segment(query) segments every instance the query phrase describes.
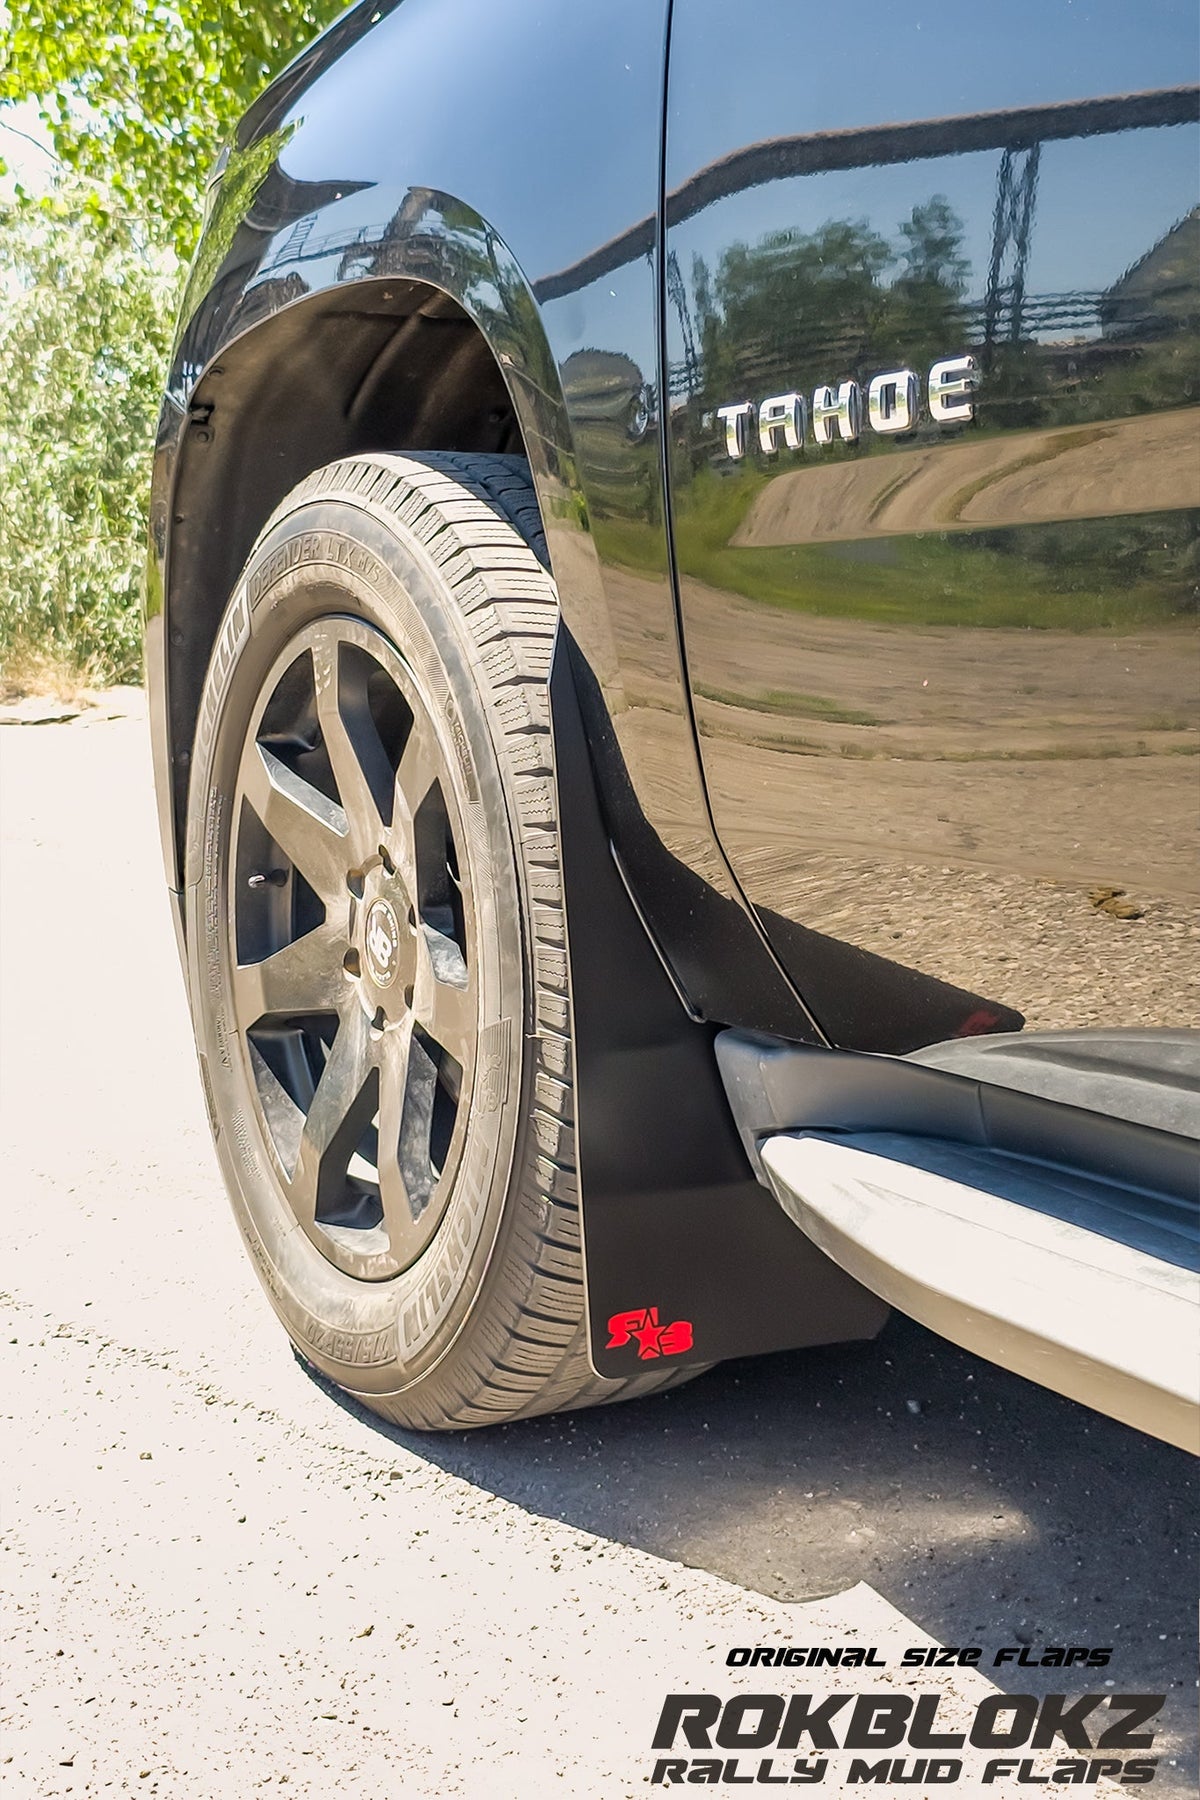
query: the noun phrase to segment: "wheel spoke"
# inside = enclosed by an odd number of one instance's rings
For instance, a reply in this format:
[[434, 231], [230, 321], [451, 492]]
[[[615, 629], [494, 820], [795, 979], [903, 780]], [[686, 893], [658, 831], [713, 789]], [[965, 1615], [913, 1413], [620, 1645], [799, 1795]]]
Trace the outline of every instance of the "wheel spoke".
[[341, 960], [345, 944], [332, 927], [323, 924], [258, 962], [238, 966], [234, 972], [235, 1007], [240, 1028], [246, 1029], [267, 1015], [292, 1015], [336, 1011], [346, 996], [346, 983]]
[[429, 752], [421, 722], [415, 719], [394, 777], [392, 808], [392, 829], [389, 841], [391, 855], [400, 878], [415, 903], [420, 890], [416, 836], [416, 818], [422, 803], [437, 780], [436, 766]]
[[264, 746], [252, 739], [245, 748], [240, 774], [240, 786], [253, 811], [287, 858], [299, 869], [322, 899], [329, 903], [343, 893], [347, 854], [347, 819], [344, 810], [292, 770]]
[[415, 718], [395, 774], [395, 819], [406, 821], [410, 829], [422, 803], [438, 780], [438, 766], [427, 739], [427, 728], [419, 718]]
[[413, 1011], [417, 1021], [431, 1038], [452, 1056], [465, 1073], [471, 1066], [476, 1031], [475, 994], [457, 944], [424, 924], [418, 933], [418, 968], [414, 988]]
[[387, 1034], [380, 1065], [378, 1156], [377, 1167], [381, 1201], [391, 1256], [403, 1265], [419, 1246], [417, 1224], [430, 1183], [430, 1172], [426, 1162], [420, 1167], [413, 1153], [414, 1137], [428, 1146], [428, 1130], [422, 1139], [413, 1129], [415, 1123], [409, 1085], [413, 1054], [411, 1015], [401, 1027]]
[[356, 856], [363, 857], [378, 845], [385, 831], [380, 801], [386, 797], [393, 777], [365, 702], [365, 694], [358, 698], [344, 696], [339, 678], [339, 646], [336, 639], [322, 639], [312, 646], [317, 714], [322, 737], [349, 826]]
[[302, 1220], [314, 1220], [323, 1202], [341, 1191], [350, 1157], [375, 1111], [377, 1102], [375, 1057], [368, 1021], [357, 1005], [347, 1007], [305, 1119], [291, 1193], [294, 1210]]

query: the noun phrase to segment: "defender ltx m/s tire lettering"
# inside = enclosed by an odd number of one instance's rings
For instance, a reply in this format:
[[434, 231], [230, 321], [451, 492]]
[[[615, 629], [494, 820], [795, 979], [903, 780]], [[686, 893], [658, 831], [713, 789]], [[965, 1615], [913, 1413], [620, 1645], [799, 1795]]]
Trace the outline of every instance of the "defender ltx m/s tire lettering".
[[597, 1379], [587, 1364], [574, 1151], [571, 1022], [547, 688], [558, 613], [526, 465], [515, 457], [443, 455], [362, 457], [320, 469], [283, 501], [255, 546], [217, 637], [198, 720], [187, 832], [187, 919], [191, 1000], [209, 1115], [238, 1222], [274, 1307], [305, 1358], [388, 1417], [411, 1427], [464, 1427], [649, 1391], [681, 1379], [676, 1371], [619, 1382]]

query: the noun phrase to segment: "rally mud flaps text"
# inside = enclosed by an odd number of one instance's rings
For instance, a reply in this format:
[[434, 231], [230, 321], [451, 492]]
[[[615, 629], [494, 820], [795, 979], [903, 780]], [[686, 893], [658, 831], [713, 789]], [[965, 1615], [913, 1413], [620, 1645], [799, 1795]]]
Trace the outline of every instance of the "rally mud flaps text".
[[[1096, 1785], [1101, 1779], [1141, 1787], [1155, 1780], [1154, 1731], [1147, 1728], [1163, 1706], [1165, 1695], [990, 1695], [978, 1703], [966, 1730], [941, 1729], [937, 1716], [944, 1695], [928, 1691], [916, 1696], [894, 1693], [813, 1695], [741, 1694], [724, 1701], [711, 1694], [667, 1695], [652, 1744], [658, 1754], [649, 1777], [650, 1785], [816, 1785], [828, 1779], [840, 1785], [953, 1785], [964, 1776], [987, 1787], [1000, 1782], [1034, 1786]], [[970, 1759], [947, 1752], [971, 1751]]]

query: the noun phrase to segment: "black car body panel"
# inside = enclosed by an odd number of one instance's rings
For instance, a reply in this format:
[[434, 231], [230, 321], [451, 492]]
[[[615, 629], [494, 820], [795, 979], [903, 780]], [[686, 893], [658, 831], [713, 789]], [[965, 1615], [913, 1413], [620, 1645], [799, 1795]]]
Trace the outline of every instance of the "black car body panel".
[[[628, 865], [650, 844], [644, 905], [671, 937], [687, 987], [706, 1014], [811, 1034], [802, 1006], [768, 954], [714, 841], [701, 782], [677, 640], [656, 413], [658, 326], [653, 231], [658, 195], [665, 6], [563, 10], [552, 33], [539, 29], [537, 8], [495, 9], [477, 0], [408, 0], [338, 54], [337, 32], [259, 105], [224, 166], [189, 286], [160, 438], [153, 531], [163, 570], [163, 614], [151, 616], [148, 654], [154, 687], [168, 867], [176, 881], [190, 723], [220, 610], [257, 529], [275, 502], [312, 466], [364, 447], [524, 449], [531, 461], [568, 626], [597, 679], [628, 781]], [[633, 219], [647, 220], [651, 241], [613, 266], [596, 251]], [[759, 963], [763, 1018], [746, 1013], [741, 996]], [[640, 534], [637, 573], [624, 566], [622, 532]], [[420, 306], [429, 315], [426, 332], [401, 332]], [[459, 343], [418, 350], [413, 337], [455, 337]], [[728, 956], [742, 969], [738, 982], [720, 982]], [[678, 903], [675, 883], [690, 870], [686, 906]], [[471, 355], [481, 343], [492, 352], [486, 370]], [[513, 96], [545, 94], [535, 112]]]
[[[190, 755], [204, 673], [236, 575], [272, 508], [306, 473], [341, 456], [374, 449], [521, 451], [532, 467], [565, 625], [554, 681], [579, 1064], [580, 1164], [594, 1364], [605, 1373], [607, 1318], [650, 1302], [699, 1324], [691, 1361], [875, 1330], [879, 1304], [799, 1237], [752, 1175], [717, 1079], [711, 1044], [719, 1026], [802, 1044], [898, 1054], [961, 1037], [1038, 1026], [1196, 1024], [1181, 820], [1195, 745], [1193, 492], [1197, 322], [1194, 73], [1188, 11], [1168, 2], [1088, 13], [1021, 0], [971, 19], [967, 45], [960, 8], [909, 9], [862, 0], [817, 14], [771, 0], [736, 14], [707, 0], [616, 0], [606, 7], [408, 0], [351, 8], [255, 104], [216, 173], [168, 383], [154, 475], [147, 653], [164, 859], [178, 890]], [[728, 458], [717, 408], [910, 368], [972, 353], [983, 371], [972, 423]], [[618, 943], [643, 972], [634, 1004], [618, 1006], [604, 961]], [[643, 1120], [615, 1154], [614, 1121]]]
[[[984, 11], [861, 0], [820, 13], [763, 0], [731, 30], [719, 0], [681, 0], [674, 9], [666, 140], [666, 258], [671, 487], [687, 660], [710, 803], [724, 852], [827, 1038], [844, 1047], [903, 1053], [965, 1031], [1095, 1025], [1141, 1027], [1194, 1024], [1195, 627], [1200, 226], [1193, 11], [1168, 0], [1132, 11], [1017, 1]], [[863, 421], [856, 441], [816, 441], [813, 390], [907, 368], [925, 390], [931, 365], [966, 353], [979, 365], [973, 420], [947, 428], [923, 413], [900, 432]], [[797, 391], [811, 414], [802, 450], [749, 424], [746, 455], [730, 458], [719, 408]], [[1135, 926], [1096, 916], [1091, 891], [1126, 890], [1145, 913]]]

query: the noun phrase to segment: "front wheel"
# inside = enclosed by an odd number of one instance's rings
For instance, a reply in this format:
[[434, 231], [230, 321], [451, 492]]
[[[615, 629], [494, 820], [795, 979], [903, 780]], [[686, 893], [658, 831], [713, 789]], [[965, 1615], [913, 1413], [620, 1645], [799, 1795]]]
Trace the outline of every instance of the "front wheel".
[[548, 697], [557, 608], [526, 465], [511, 457], [444, 455], [363, 457], [318, 470], [281, 504], [255, 546], [220, 627], [202, 698], [189, 803], [186, 879], [190, 993], [206, 1101], [238, 1223], [273, 1305], [301, 1353], [327, 1375], [399, 1424], [433, 1429], [478, 1425], [654, 1390], [681, 1377], [648, 1375], [626, 1383], [598, 1379], [587, 1364], [574, 1154], [571, 1022]]

